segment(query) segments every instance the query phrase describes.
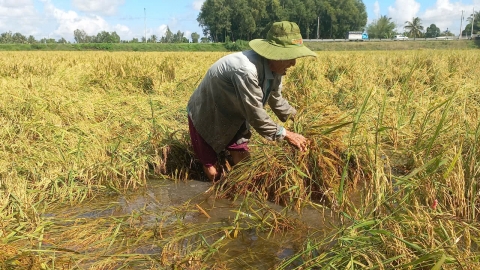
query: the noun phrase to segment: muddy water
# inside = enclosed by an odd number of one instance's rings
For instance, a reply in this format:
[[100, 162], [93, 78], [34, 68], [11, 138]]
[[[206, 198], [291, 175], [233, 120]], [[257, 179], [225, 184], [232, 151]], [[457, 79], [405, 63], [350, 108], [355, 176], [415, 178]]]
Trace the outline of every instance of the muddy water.
[[[146, 188], [120, 195], [99, 197], [76, 206], [56, 210], [46, 215], [53, 220], [87, 220], [94, 225], [96, 220], [102, 220], [128, 216], [139, 216], [137, 227], [148, 228], [173, 226], [187, 223], [201, 226], [209, 224], [227, 223], [235, 218], [241, 201], [232, 201], [224, 199], [215, 199], [211, 191], [211, 182], [190, 181], [178, 183], [167, 180], [150, 180]], [[213, 264], [226, 266], [230, 269], [270, 269], [282, 260], [291, 256], [302, 248], [302, 243], [309, 229], [329, 231], [329, 227], [324, 220], [324, 213], [314, 210], [307, 210], [300, 215], [293, 217], [308, 225], [303, 228], [272, 236], [267, 233], [252, 229], [242, 231], [238, 237], [227, 242], [210, 260]], [[161, 252], [161, 247], [147, 243], [134, 248], [131, 253], [157, 255]], [[271, 204], [268, 207], [281, 211], [281, 207]], [[85, 252], [97, 253], [99, 248], [93, 248]], [[159, 217], [163, 218], [159, 226]], [[109, 226], [104, 222], [101, 226]], [[76, 249], [73, 245], [68, 249]], [[87, 264], [92, 265], [92, 259]]]

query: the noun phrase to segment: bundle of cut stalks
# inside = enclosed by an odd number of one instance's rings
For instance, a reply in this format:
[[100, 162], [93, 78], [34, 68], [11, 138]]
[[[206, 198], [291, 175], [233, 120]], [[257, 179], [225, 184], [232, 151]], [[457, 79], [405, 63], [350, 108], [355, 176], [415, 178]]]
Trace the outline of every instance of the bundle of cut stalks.
[[[156, 175], [164, 176], [177, 180], [185, 181], [189, 179], [202, 179], [205, 177], [202, 173], [202, 165], [195, 159], [188, 132], [184, 131], [178, 131], [170, 132], [169, 130], [165, 130], [162, 134], [159, 133], [154, 135], [152, 139], [153, 157], [151, 164]], [[154, 143], [158, 140], [161, 143]]]
[[339, 205], [338, 196], [343, 196], [343, 192], [348, 188], [353, 188], [364, 173], [359, 161], [353, 155], [348, 153], [348, 147], [343, 143], [351, 122], [346, 122], [337, 109], [333, 108], [322, 108], [322, 115], [312, 115], [304, 111], [300, 112], [293, 125], [295, 131], [304, 134], [309, 141], [308, 151], [302, 152], [290, 146], [286, 142], [278, 144], [267, 142], [259, 138], [255, 140], [254, 149], [251, 157], [235, 166], [217, 186], [219, 197], [233, 197], [249, 193], [253, 193], [261, 199], [270, 201], [300, 210], [302, 206], [312, 202], [323, 203], [333, 207]]

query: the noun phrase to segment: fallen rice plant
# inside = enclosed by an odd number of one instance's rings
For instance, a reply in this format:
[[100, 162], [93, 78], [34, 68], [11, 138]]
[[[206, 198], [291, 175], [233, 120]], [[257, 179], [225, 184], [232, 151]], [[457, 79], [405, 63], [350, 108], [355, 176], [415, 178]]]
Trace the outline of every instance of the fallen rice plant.
[[[218, 196], [248, 197], [248, 203], [238, 210], [243, 219], [236, 223], [190, 226], [180, 221], [174, 226], [134, 228], [135, 220], [150, 213], [114, 219], [75, 221], [66, 225], [43, 215], [57, 205], [73, 205], [110, 193], [123, 193], [146, 185], [150, 175], [182, 181], [201, 176], [188, 144], [185, 104], [209, 65], [225, 53], [161, 53], [47, 52], [5, 52], [0, 58], [0, 142], [0, 229], [2, 268], [13, 264], [74, 268], [76, 262], [89, 262], [92, 268], [114, 268], [124, 263], [132, 267], [159, 267], [166, 263], [184, 267], [229, 268], [230, 259], [215, 260], [233, 241], [229, 236], [253, 230], [273, 235], [305, 226], [302, 245], [275, 267], [281, 269], [310, 268], [427, 269], [474, 269], [479, 267], [478, 182], [480, 171], [478, 73], [480, 58], [477, 51], [427, 51], [319, 53], [318, 59], [301, 59], [284, 80], [284, 95], [299, 111], [298, 118], [286, 126], [310, 138], [310, 150], [302, 154], [285, 144], [274, 145], [255, 137], [252, 147], [254, 155], [250, 160], [234, 168], [217, 187]], [[299, 224], [280, 211], [261, 207], [267, 199], [298, 210], [314, 207], [320, 211], [333, 210], [332, 217], [342, 217], [330, 234], [319, 233], [315, 224]], [[155, 254], [137, 254], [134, 249], [138, 243], [151, 243], [159, 249]], [[53, 230], [62, 231], [65, 241], [49, 237]], [[121, 249], [123, 236], [133, 241]], [[79, 255], [68, 248], [78, 242]], [[164, 238], [157, 240], [160, 228]]]

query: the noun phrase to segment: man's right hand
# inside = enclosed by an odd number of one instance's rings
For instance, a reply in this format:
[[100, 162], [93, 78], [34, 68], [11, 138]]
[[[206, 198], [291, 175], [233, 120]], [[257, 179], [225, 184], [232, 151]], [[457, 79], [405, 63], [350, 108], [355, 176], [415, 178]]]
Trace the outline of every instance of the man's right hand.
[[303, 136], [299, 134], [286, 130], [285, 141], [286, 139], [288, 143], [296, 147], [300, 150], [302, 151], [306, 151], [307, 149], [308, 140]]

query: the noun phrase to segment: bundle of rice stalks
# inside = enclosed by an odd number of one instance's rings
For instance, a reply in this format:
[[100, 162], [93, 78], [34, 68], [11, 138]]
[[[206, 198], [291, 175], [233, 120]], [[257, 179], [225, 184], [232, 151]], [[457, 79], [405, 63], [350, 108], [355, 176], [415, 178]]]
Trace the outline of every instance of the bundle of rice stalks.
[[37, 256], [28, 252], [22, 252], [18, 250], [13, 246], [4, 244], [0, 244], [0, 269], [41, 269], [41, 265]]
[[[158, 134], [152, 138], [152, 145], [154, 153], [151, 164], [156, 175], [161, 175], [165, 177], [169, 177], [175, 180], [181, 180], [185, 181], [189, 179], [202, 179], [205, 177], [202, 173], [202, 165], [195, 159], [188, 132], [184, 131], [176, 131], [164, 130], [162, 134]], [[159, 143], [156, 142], [158, 139]]]
[[346, 127], [350, 126], [351, 122], [345, 122], [339, 113], [323, 108], [324, 116], [316, 116], [303, 112], [297, 117], [294, 128], [296, 132], [300, 132], [306, 136], [310, 143], [307, 151], [301, 152], [289, 146], [285, 143], [274, 144], [259, 140], [255, 142], [258, 146], [253, 153], [251, 158], [239, 164], [226, 176], [224, 181], [218, 183], [217, 190], [222, 197], [233, 197], [251, 192], [257, 195], [260, 199], [270, 201], [300, 210], [302, 206], [313, 202], [326, 204], [333, 208], [343, 204], [342, 198], [345, 191], [349, 188], [355, 187], [358, 180], [364, 173], [359, 163], [361, 163], [350, 151], [343, 141], [346, 134]]

